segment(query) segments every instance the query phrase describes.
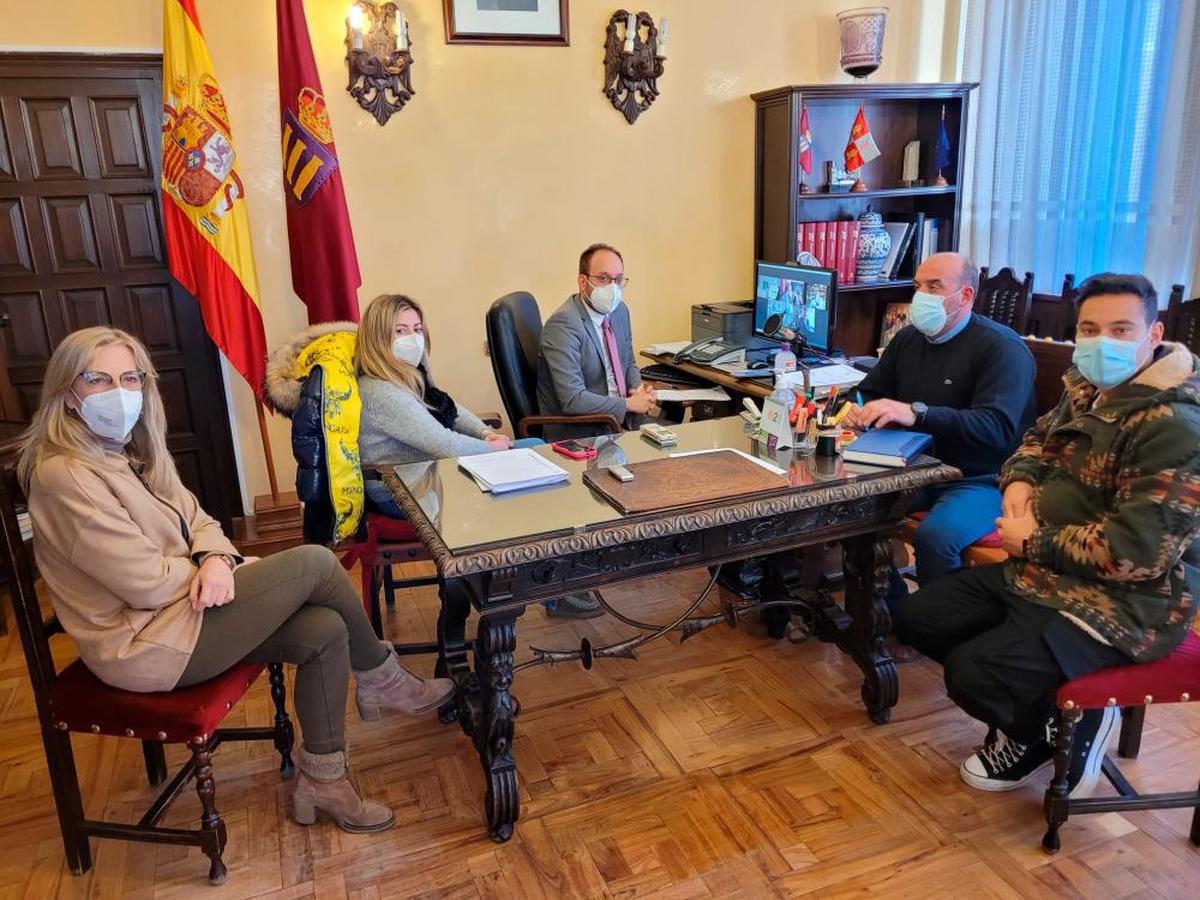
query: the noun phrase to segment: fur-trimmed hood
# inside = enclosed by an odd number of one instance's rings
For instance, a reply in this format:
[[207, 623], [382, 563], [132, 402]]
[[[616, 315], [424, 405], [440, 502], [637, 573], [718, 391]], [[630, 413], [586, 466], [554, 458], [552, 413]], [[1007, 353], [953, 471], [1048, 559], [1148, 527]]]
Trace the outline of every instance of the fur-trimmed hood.
[[265, 391], [276, 410], [289, 417], [295, 410], [300, 398], [301, 380], [296, 371], [296, 363], [301, 352], [314, 340], [328, 334], [340, 332], [357, 332], [358, 325], [352, 322], [340, 321], [313, 325], [295, 334], [269, 354], [264, 382]]

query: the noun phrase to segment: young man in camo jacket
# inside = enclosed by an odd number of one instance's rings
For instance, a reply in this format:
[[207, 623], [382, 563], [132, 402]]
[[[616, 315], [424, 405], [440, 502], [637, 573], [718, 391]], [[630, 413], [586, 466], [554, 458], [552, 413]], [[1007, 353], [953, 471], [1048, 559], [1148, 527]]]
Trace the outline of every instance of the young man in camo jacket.
[[[1192, 627], [1200, 581], [1200, 361], [1183, 345], [1164, 342], [1154, 287], [1142, 276], [1102, 274], [1085, 281], [1078, 298], [1075, 364], [1064, 376], [1065, 391], [1056, 408], [1040, 418], [1002, 469], [1003, 513], [996, 523], [1010, 557], [1007, 563], [964, 570], [915, 593], [897, 623], [902, 638], [942, 664], [949, 696], [969, 714], [990, 726], [986, 743], [963, 763], [959, 773], [970, 786], [993, 791], [1016, 789], [1052, 763], [1053, 692], [1065, 682], [1100, 669], [1160, 659], [1178, 645]], [[1087, 795], [1098, 778], [1106, 744], [1120, 718], [1116, 707], [1086, 712], [1077, 728], [1069, 779], [1073, 797]]]

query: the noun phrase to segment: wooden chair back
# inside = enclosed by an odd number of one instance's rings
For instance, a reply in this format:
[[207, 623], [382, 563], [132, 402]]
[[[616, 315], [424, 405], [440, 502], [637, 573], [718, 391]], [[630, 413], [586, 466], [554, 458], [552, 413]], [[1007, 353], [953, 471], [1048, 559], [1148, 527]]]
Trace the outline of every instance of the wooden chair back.
[[980, 272], [979, 288], [973, 307], [975, 312], [1011, 328], [1021, 335], [1025, 335], [1032, 297], [1033, 273], [1026, 272], [1024, 281], [1019, 281], [1010, 267], [1003, 268], [994, 275], [990, 275], [988, 267], [983, 267]]
[[35, 586], [35, 571], [31, 551], [22, 532], [21, 521], [27, 522], [24, 494], [18, 482], [13, 461], [0, 466], [0, 530], [3, 536], [3, 553], [6, 578], [15, 618], [25, 655], [39, 716], [42, 722], [49, 722], [49, 693], [57, 674], [50, 648], [49, 636], [62, 630], [56, 619], [44, 620]]
[[1185, 344], [1194, 353], [1200, 354], [1200, 296], [1185, 302], [1183, 300], [1183, 285], [1175, 284], [1172, 290], [1166, 313], [1165, 334], [1168, 340]]

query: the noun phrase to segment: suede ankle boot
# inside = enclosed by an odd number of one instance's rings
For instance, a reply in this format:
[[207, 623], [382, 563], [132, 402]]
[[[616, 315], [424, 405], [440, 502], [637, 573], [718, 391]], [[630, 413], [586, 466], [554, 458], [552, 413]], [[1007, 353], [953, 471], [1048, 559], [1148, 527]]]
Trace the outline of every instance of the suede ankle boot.
[[356, 703], [361, 718], [365, 721], [374, 721], [380, 718], [382, 709], [389, 709], [412, 715], [440, 707], [454, 695], [455, 683], [449, 678], [435, 678], [424, 680], [407, 671], [399, 662], [394, 650], [389, 643], [387, 657], [380, 665], [370, 670], [354, 672], [356, 680]]
[[366, 833], [390, 829], [396, 820], [393, 811], [385, 805], [361, 798], [349, 777], [347, 767], [347, 754], [343, 751], [326, 754], [313, 754], [302, 748], [299, 754], [299, 772], [293, 798], [293, 815], [296, 822], [305, 826], [316, 823], [318, 811], [324, 811], [344, 831], [351, 833]]

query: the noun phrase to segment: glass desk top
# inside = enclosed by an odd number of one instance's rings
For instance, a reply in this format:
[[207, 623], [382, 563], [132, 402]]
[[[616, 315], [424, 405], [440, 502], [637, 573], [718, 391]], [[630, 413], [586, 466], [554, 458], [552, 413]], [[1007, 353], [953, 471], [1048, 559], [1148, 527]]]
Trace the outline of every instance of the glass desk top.
[[[414, 500], [449, 552], [455, 555], [533, 540], [584, 533], [612, 525], [655, 519], [656, 514], [624, 515], [582, 483], [586, 469], [641, 462], [669, 455], [725, 448], [735, 449], [767, 461], [786, 471], [789, 483], [797, 493], [880, 479], [878, 493], [899, 489], [892, 485], [897, 474], [926, 470], [911, 488], [956, 477], [955, 472], [931, 457], [920, 457], [907, 469], [887, 468], [845, 462], [841, 456], [830, 458], [796, 454], [789, 450], [768, 451], [765, 443], [751, 437], [749, 425], [738, 416], [672, 426], [679, 438], [677, 445], [664, 450], [637, 432], [591, 439], [599, 451], [598, 459], [574, 461], [552, 451], [548, 444], [534, 450], [570, 473], [565, 483], [495, 496], [480, 489], [452, 458], [391, 467], [396, 479], [385, 479], [403, 508]], [[730, 505], [752, 496], [693, 507]]]

